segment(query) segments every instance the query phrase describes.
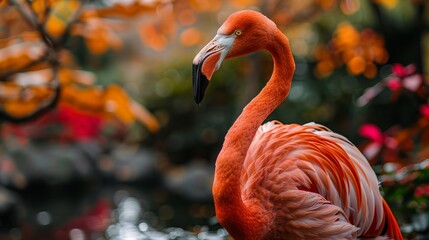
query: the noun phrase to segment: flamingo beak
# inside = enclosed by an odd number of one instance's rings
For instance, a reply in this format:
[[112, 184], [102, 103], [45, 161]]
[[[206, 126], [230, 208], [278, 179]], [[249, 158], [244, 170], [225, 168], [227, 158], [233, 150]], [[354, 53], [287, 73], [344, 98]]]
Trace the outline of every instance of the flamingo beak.
[[229, 35], [225, 35], [217, 34], [214, 39], [207, 44], [196, 56], [193, 61], [193, 73], [192, 71], [193, 85], [194, 99], [197, 104], [201, 102], [204, 97], [205, 91], [212, 76], [215, 71], [219, 69], [222, 62], [227, 55], [232, 45], [235, 36]]

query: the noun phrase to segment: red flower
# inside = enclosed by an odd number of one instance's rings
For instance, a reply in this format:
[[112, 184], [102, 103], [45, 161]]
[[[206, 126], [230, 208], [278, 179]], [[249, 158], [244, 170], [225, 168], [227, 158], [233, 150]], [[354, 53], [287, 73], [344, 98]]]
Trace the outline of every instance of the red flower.
[[419, 88], [423, 81], [421, 75], [415, 73], [416, 69], [416, 67], [412, 64], [409, 65], [405, 67], [400, 64], [393, 64], [392, 68], [393, 72], [393, 76], [392, 77], [387, 79], [387, 86], [393, 91], [399, 90], [402, 87], [414, 92]]
[[395, 77], [387, 79], [386, 85], [393, 91], [396, 91], [400, 89], [401, 87], [401, 80]]
[[423, 185], [416, 187], [414, 194], [415, 197], [418, 197], [429, 196], [429, 184], [425, 185]]
[[420, 108], [420, 112], [423, 117], [425, 117], [429, 118], [429, 104], [423, 104], [425, 105], [421, 105]]
[[96, 137], [99, 133], [101, 128], [102, 120], [101, 116], [99, 116], [82, 112], [72, 107], [64, 105], [60, 105], [58, 108], [58, 121], [62, 124], [67, 128], [71, 138], [77, 140], [87, 140]]

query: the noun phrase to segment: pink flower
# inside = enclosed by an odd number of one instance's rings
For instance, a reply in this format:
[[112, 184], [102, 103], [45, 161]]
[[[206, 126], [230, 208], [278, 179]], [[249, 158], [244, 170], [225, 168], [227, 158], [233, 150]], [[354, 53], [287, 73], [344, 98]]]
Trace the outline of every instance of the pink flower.
[[422, 76], [419, 74], [415, 74], [416, 68], [414, 65], [409, 65], [405, 67], [399, 64], [393, 64], [392, 68], [393, 70], [393, 75], [390, 77], [386, 79], [386, 85], [393, 91], [399, 90], [399, 89], [403, 87], [411, 91], [415, 92], [420, 86], [422, 82]]
[[380, 129], [374, 124], [365, 124], [361, 126], [359, 130], [359, 135], [361, 135], [361, 136], [369, 139], [379, 144], [382, 144], [384, 141], [384, 137]]
[[402, 82], [403, 87], [409, 90], [414, 92], [418, 90], [418, 89], [421, 85], [422, 81], [422, 76], [418, 74], [414, 74], [404, 78]]
[[386, 85], [393, 91], [399, 90], [401, 87], [401, 83], [400, 79], [396, 78], [390, 78], [388, 79], [387, 80]]
[[[372, 142], [370, 143], [363, 149], [363, 153], [366, 157], [370, 159], [376, 156], [381, 150], [383, 146], [390, 149], [395, 149], [398, 147], [398, 143], [396, 139], [385, 134], [383, 134], [379, 127], [373, 124], [365, 124], [360, 127], [359, 131], [359, 135], [366, 138], [370, 139]], [[392, 128], [387, 132], [391, 132], [395, 130], [396, 129]]]
[[411, 64], [405, 67], [403, 65], [396, 63], [392, 66], [393, 73], [397, 76], [401, 78], [403, 78], [412, 74], [416, 71], [416, 69], [415, 65]]
[[384, 137], [381, 131], [376, 125], [372, 124], [365, 124], [360, 127], [359, 132], [361, 136], [369, 139], [372, 140], [372, 143], [368, 144], [364, 150], [363, 148], [363, 154], [369, 159], [371, 159], [377, 155], [380, 151], [383, 145], [384, 139]]

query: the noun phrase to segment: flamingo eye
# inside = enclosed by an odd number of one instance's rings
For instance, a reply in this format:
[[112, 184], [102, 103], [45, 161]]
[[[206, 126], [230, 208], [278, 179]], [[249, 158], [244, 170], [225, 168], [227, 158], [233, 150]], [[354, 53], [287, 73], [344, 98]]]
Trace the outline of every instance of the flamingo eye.
[[238, 36], [242, 34], [242, 30], [238, 29], [237, 28], [234, 32], [235, 35]]

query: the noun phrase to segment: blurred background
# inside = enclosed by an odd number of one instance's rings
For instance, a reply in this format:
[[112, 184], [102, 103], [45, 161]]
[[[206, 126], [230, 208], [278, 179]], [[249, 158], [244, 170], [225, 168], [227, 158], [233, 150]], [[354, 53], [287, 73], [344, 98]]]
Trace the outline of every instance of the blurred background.
[[192, 57], [216, 34], [217, 29], [230, 13], [242, 9], [255, 9], [270, 17], [289, 38], [297, 66], [289, 98], [268, 118], [288, 123], [318, 122], [347, 137], [363, 151], [379, 177], [384, 194], [398, 219], [406, 239], [429, 239], [429, 53], [429, 2], [424, 0], [123, 0], [0, 0], [0, 240], [83, 239], [227, 239], [228, 235], [215, 220], [211, 192], [214, 163], [226, 132], [245, 104], [257, 94], [271, 74], [273, 61], [266, 51], [225, 62], [220, 70], [215, 73], [202, 104], [198, 107], [193, 100], [191, 76]]

